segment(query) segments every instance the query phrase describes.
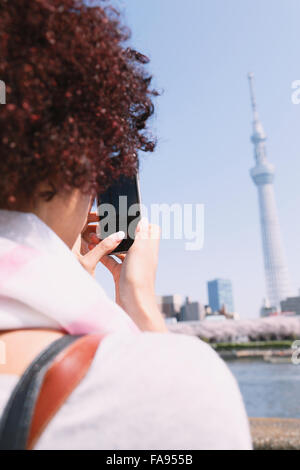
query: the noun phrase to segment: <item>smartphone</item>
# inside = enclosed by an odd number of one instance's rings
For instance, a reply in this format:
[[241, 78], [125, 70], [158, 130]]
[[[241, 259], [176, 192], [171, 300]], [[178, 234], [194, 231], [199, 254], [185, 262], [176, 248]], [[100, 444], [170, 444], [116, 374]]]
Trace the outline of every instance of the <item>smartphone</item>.
[[139, 178], [137, 175], [132, 178], [123, 176], [109, 187], [104, 193], [98, 195], [97, 200], [97, 211], [100, 218], [98, 232], [98, 237], [102, 240], [119, 231], [124, 231], [126, 235], [124, 239], [112, 254], [116, 254], [127, 253], [134, 242], [135, 234], [137, 226], [141, 218], [141, 202]]

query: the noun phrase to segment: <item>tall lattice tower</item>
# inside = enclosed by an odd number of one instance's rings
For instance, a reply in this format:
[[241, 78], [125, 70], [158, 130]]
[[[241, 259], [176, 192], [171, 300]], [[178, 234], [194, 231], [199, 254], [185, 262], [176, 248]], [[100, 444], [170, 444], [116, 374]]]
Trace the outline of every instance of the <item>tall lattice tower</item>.
[[248, 76], [249, 81], [251, 98], [253, 113], [253, 133], [251, 140], [254, 146], [255, 161], [256, 165], [250, 172], [252, 178], [258, 189], [261, 228], [267, 291], [267, 297], [271, 305], [275, 307], [280, 307], [280, 301], [285, 299], [291, 295], [291, 289], [287, 264], [282, 240], [280, 227], [275, 198], [274, 183], [275, 168], [267, 159], [265, 142], [267, 138], [258, 114], [254, 89], [254, 76], [251, 72]]

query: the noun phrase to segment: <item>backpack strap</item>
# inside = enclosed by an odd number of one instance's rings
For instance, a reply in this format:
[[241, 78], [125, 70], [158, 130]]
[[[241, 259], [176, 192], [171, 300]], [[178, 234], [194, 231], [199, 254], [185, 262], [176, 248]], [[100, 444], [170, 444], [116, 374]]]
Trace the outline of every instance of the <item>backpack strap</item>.
[[88, 371], [102, 338], [100, 335], [74, 336], [66, 335], [53, 343], [36, 358], [27, 369], [16, 386], [4, 410], [0, 424], [0, 450], [32, 449], [43, 431], [47, 425], [83, 378]]
[[46, 374], [36, 404], [27, 443], [27, 449], [32, 449], [46, 426], [85, 376], [89, 369], [102, 338], [100, 335], [87, 335], [74, 342], [65, 350], [59, 354]]

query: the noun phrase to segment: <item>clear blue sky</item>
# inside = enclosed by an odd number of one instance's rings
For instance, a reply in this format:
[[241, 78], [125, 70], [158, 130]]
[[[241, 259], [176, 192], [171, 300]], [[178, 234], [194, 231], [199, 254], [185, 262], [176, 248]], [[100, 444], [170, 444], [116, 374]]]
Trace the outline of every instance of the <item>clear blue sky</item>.
[[[250, 142], [251, 126], [250, 100], [246, 75], [250, 70], [255, 73], [259, 112], [268, 136], [267, 148], [269, 158], [276, 167], [276, 196], [291, 276], [295, 293], [300, 289], [300, 226], [299, 222], [300, 194], [299, 188], [300, 172], [300, 107], [291, 103], [291, 82], [300, 78], [299, 62], [300, 52], [300, 0], [142, 0], [121, 1], [129, 26], [133, 29], [132, 45], [151, 58], [150, 68], [155, 78], [154, 84], [165, 92], [158, 100], [153, 126], [158, 136], [159, 144], [154, 155], [143, 157], [141, 177], [142, 194], [144, 203], [204, 203], [206, 208], [205, 225], [205, 247], [200, 253], [186, 252], [182, 241], [162, 241], [156, 293], [189, 295], [194, 300], [207, 301], [206, 281], [218, 277], [230, 278], [233, 283], [236, 309], [244, 318], [257, 317], [265, 293], [265, 287], [256, 189], [249, 176], [249, 170], [254, 164], [253, 150]], [[109, 276], [100, 267], [97, 278], [111, 294], [113, 288]]]

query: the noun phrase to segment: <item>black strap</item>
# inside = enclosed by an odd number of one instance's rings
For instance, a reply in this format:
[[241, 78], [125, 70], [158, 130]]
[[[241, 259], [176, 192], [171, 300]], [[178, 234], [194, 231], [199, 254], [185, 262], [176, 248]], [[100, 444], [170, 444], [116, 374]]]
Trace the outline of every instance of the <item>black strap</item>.
[[44, 377], [49, 367], [58, 354], [79, 338], [81, 336], [74, 336], [66, 335], [52, 343], [52, 344], [39, 354], [37, 358], [32, 362], [21, 377], [12, 394], [4, 410], [0, 423], [0, 450], [25, 450], [26, 448], [31, 422], [35, 406]]

